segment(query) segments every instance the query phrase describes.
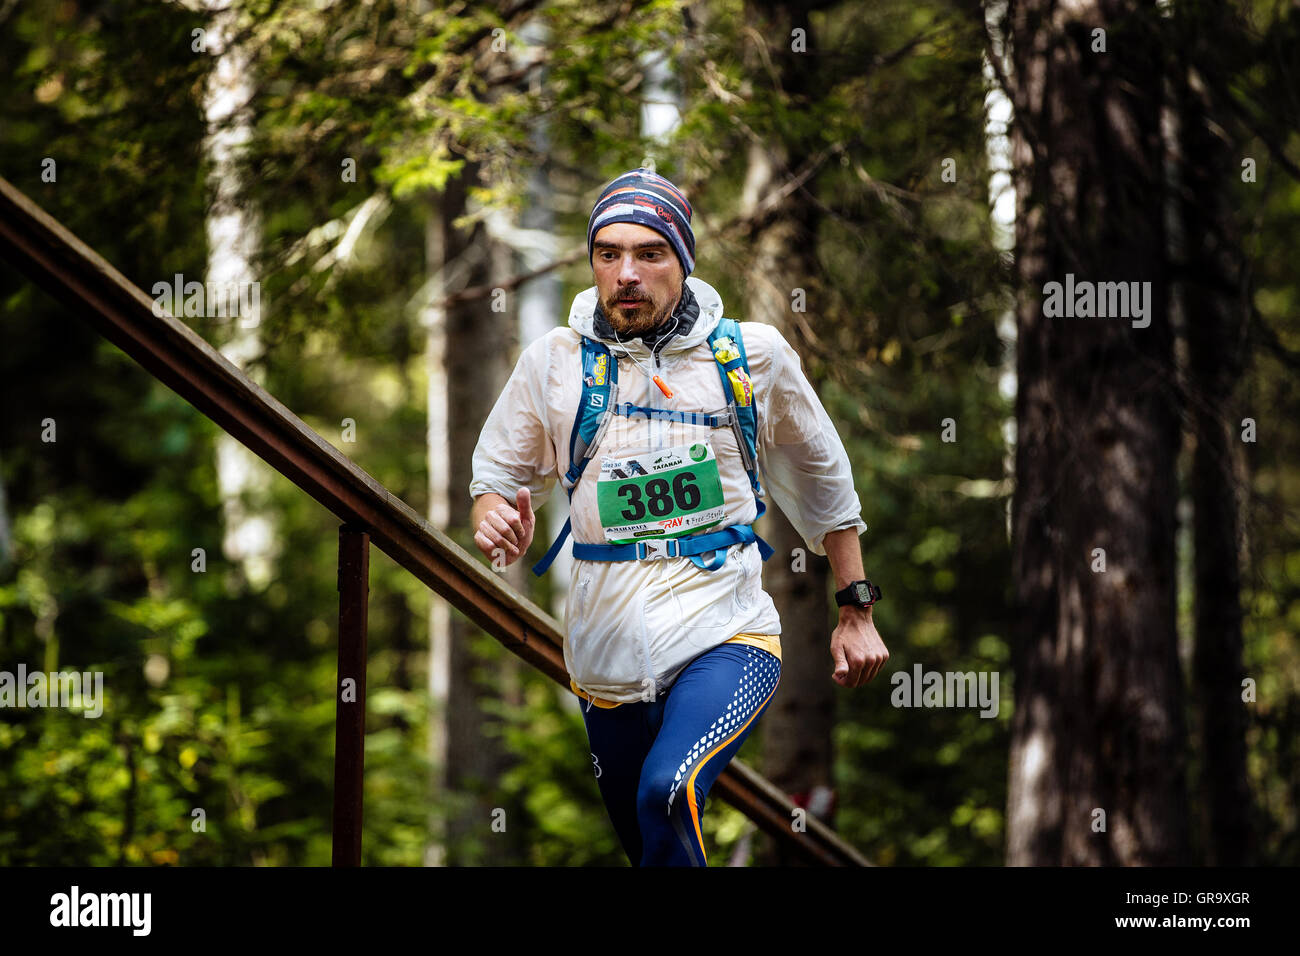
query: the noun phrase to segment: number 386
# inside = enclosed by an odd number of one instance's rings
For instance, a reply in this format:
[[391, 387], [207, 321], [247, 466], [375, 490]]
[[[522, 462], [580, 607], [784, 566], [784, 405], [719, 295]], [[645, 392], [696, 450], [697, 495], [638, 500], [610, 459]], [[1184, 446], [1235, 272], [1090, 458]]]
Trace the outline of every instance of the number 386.
[[653, 517], [664, 517], [675, 510], [690, 511], [699, 505], [701, 497], [695, 474], [688, 470], [677, 473], [671, 484], [664, 478], [655, 478], [645, 482], [643, 496], [641, 484], [626, 484], [619, 487], [618, 494], [626, 499], [628, 507], [624, 508], [621, 514], [626, 521], [637, 521], [649, 515]]

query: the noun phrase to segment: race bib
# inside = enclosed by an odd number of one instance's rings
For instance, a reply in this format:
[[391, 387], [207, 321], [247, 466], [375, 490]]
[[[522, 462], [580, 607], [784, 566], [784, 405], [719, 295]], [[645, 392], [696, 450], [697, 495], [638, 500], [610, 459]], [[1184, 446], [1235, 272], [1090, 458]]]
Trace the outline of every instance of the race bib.
[[701, 441], [625, 458], [603, 458], [597, 486], [598, 511], [607, 543], [624, 544], [646, 539], [676, 537], [718, 524], [725, 516], [724, 500], [716, 458], [710, 442]]

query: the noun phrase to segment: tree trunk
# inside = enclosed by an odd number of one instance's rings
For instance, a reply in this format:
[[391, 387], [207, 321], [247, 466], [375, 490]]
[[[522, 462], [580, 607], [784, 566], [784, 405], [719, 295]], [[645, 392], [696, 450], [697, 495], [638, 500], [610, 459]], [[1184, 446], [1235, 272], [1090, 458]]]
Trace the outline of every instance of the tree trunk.
[[[203, 110], [208, 129], [202, 146], [210, 166], [208, 185], [212, 198], [205, 224], [209, 249], [206, 283], [235, 284], [242, 288], [257, 280], [252, 266], [261, 236], [261, 221], [256, 209], [245, 199], [240, 165], [242, 149], [252, 137], [253, 119], [250, 103], [254, 90], [248, 50], [236, 43], [238, 9], [218, 0], [205, 0], [212, 17], [205, 34], [205, 46], [214, 61], [203, 93]], [[224, 430], [215, 438], [216, 472], [224, 519], [223, 552], [258, 590], [270, 583], [277, 548], [273, 518], [266, 506], [274, 470]], [[261, 316], [238, 315], [218, 320], [230, 324], [215, 331], [222, 340], [220, 350], [229, 360], [260, 384], [264, 377], [256, 364], [263, 350], [258, 324]], [[181, 303], [173, 303], [173, 312], [180, 312]], [[209, 316], [214, 303], [207, 302]]]
[[[763, 770], [773, 783], [815, 811], [828, 806], [833, 764], [831, 737], [835, 711], [829, 647], [832, 617], [828, 600], [829, 569], [826, 559], [810, 555], [806, 543], [769, 499], [764, 536], [776, 552], [764, 565], [764, 586], [775, 602], [782, 624], [782, 684], [762, 722]], [[730, 311], [738, 319], [771, 323], [799, 350], [801, 341], [792, 321], [792, 292], [802, 287], [815, 311], [818, 298], [815, 285], [821, 272], [816, 255], [819, 210], [807, 197], [795, 194], [774, 208], [754, 237], [742, 314]], [[791, 164], [807, 151], [801, 143], [772, 140], [769, 144], [751, 146], [740, 214], [749, 215], [791, 175]], [[788, 54], [759, 58], [750, 50], [749, 59], [755, 76], [777, 84], [795, 101], [813, 95], [815, 56]], [[794, 3], [748, 3], [745, 20], [760, 25], [754, 36], [787, 37], [795, 27], [807, 31], [808, 49], [816, 49], [807, 13]], [[781, 844], [763, 855], [768, 864], [795, 865], [799, 861]], [[811, 180], [803, 188], [815, 189]]]
[[[0, 478], [0, 575], [8, 569], [13, 550], [12, 534], [8, 512], [5, 487], [2, 478]], [[3, 475], [3, 467], [0, 465], [0, 475]]]
[[[1049, 0], [1014, 1], [1009, 5], [1017, 187], [1016, 237], [1018, 354], [1016, 486], [1013, 508], [1014, 571], [1017, 605], [1013, 652], [1015, 694], [1008, 804], [1008, 865], [1165, 865], [1185, 862], [1187, 841], [1183, 701], [1175, 628], [1175, 463], [1178, 441], [1164, 259], [1163, 176], [1160, 122], [1162, 80], [1154, 5], [1086, 0], [1063, 7]], [[1050, 317], [1044, 313], [1050, 282], [1068, 283], [1067, 273], [1082, 282], [1142, 282], [1149, 326], [1135, 329], [1131, 318]], [[1102, 28], [1106, 52], [1093, 51]]]
[[[493, 830], [494, 811], [503, 804], [494, 789], [507, 760], [499, 737], [487, 731], [491, 721], [483, 708], [484, 699], [500, 699], [504, 674], [498, 673], [494, 682], [484, 681], [485, 662], [471, 642], [480, 631], [461, 615], [449, 615], [445, 632], [431, 634], [434, 680], [442, 696], [433, 703], [442, 713], [442, 726], [435, 728], [444, 743], [442, 783], [448, 812], [444, 834], [447, 865], [505, 864], [512, 859], [507, 837]], [[443, 312], [443, 375], [446, 386], [444, 409], [447, 457], [430, 465], [446, 473], [446, 532], [468, 542], [468, 489], [472, 476], [472, 455], [482, 427], [511, 370], [510, 356], [516, 353], [513, 312], [493, 312], [490, 300], [473, 300], [448, 306]], [[491, 284], [493, 277], [508, 274], [481, 222], [467, 232], [453, 228], [452, 222], [467, 211], [467, 190], [477, 179], [477, 167], [470, 163], [457, 178], [450, 179], [440, 201], [430, 245], [430, 270], [444, 269], [443, 295], [471, 285]]]
[[1204, 5], [1174, 11], [1184, 22], [1195, 65], [1179, 75], [1181, 214], [1184, 242], [1188, 406], [1195, 441], [1189, 485], [1193, 506], [1195, 641], [1193, 659], [1194, 712], [1200, 755], [1200, 792], [1204, 800], [1206, 864], [1217, 866], [1251, 865], [1255, 843], [1251, 826], [1252, 799], [1246, 771], [1246, 709], [1240, 693], [1244, 675], [1239, 556], [1240, 441], [1236, 440], [1237, 406], [1234, 393], [1244, 367], [1248, 300], [1243, 294], [1241, 268], [1233, 251], [1242, 248], [1226, 190], [1237, 164], [1216, 124], [1212, 90], [1226, 96], [1225, 79], [1211, 72], [1220, 54], [1207, 48], [1227, 27], [1222, 6]]

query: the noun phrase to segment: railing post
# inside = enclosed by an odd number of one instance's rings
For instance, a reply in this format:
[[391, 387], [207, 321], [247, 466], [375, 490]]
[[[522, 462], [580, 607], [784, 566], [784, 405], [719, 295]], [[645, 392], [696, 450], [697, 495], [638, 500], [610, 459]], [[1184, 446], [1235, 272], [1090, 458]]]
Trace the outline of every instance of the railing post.
[[342, 525], [339, 532], [338, 572], [339, 612], [338, 676], [336, 684], [336, 743], [334, 787], [332, 866], [359, 866], [361, 861], [363, 794], [364, 735], [365, 728], [369, 534], [366, 529]]

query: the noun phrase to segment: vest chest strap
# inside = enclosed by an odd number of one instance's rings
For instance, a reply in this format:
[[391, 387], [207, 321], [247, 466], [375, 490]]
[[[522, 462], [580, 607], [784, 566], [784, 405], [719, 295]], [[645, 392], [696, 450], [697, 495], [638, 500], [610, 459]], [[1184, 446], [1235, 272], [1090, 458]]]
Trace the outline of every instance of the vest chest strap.
[[729, 526], [721, 530], [688, 537], [642, 541], [628, 544], [586, 544], [574, 542], [572, 555], [578, 560], [605, 561], [654, 560], [675, 557], [687, 557], [703, 570], [715, 570], [725, 562], [728, 548], [733, 544], [758, 543], [763, 561], [772, 554], [772, 549], [754, 531], [751, 524]]
[[730, 408], [714, 413], [691, 412], [673, 409], [662, 409], [635, 405], [629, 401], [613, 406], [613, 413], [632, 419], [640, 418], [676, 421], [688, 424], [703, 425], [711, 428], [730, 427], [736, 419]]

